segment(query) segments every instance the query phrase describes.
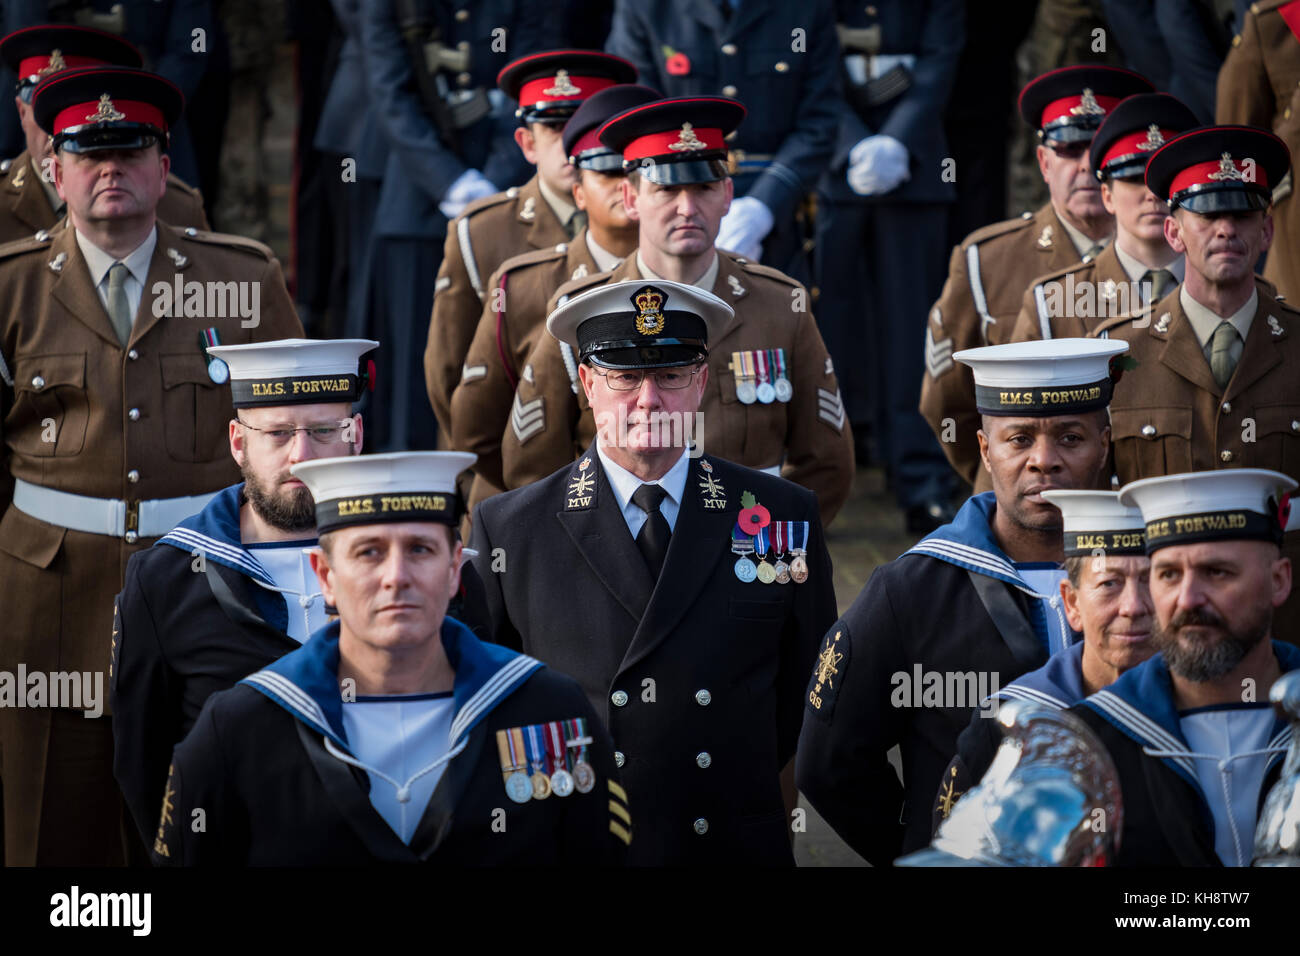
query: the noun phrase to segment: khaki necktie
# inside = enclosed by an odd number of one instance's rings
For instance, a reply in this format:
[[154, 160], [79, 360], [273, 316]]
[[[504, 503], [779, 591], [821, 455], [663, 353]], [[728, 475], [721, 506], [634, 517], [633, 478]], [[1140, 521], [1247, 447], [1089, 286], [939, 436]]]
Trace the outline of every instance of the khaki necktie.
[[1239, 355], [1234, 355], [1234, 347], [1239, 340], [1239, 336], [1234, 326], [1229, 321], [1223, 321], [1216, 328], [1211, 340], [1210, 366], [1216, 382], [1221, 390], [1225, 389], [1234, 371]]
[[1088, 262], [1094, 260], [1104, 250], [1105, 245], [1101, 243], [1095, 243], [1083, 253], [1083, 261]]
[[125, 346], [130, 338], [132, 326], [132, 316], [124, 284], [130, 272], [122, 262], [115, 262], [108, 271], [107, 303], [107, 311], [120, 343]]
[[577, 209], [571, 217], [567, 225], [567, 230], [570, 239], [574, 238], [581, 229], [585, 227], [588, 219], [586, 211]]
[[1158, 302], [1174, 288], [1177, 282], [1172, 272], [1166, 269], [1158, 269], [1154, 270], [1147, 270], [1139, 280], [1144, 288], [1149, 284], [1151, 297], [1148, 302]]

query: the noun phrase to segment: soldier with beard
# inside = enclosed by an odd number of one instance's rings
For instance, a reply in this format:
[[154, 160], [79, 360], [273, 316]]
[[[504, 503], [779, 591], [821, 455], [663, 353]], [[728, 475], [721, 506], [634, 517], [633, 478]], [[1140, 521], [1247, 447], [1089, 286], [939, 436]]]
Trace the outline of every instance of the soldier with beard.
[[1284, 673], [1300, 668], [1300, 650], [1276, 639], [1275, 616], [1291, 589], [1292, 566], [1280, 547], [1296, 481], [1276, 471], [1242, 468], [1148, 478], [1123, 487], [1119, 501], [1140, 508], [1146, 527], [1146, 548], [1151, 557], [1150, 589], [1156, 615], [1155, 640], [1159, 653], [1071, 709], [1096, 732], [1114, 760], [1125, 801], [1117, 866], [1244, 866], [1250, 863], [1258, 809], [1278, 775], [1292, 730], [1268, 706], [1270, 687]]
[[264, 343], [210, 347], [209, 354], [228, 365], [235, 416], [229, 423], [230, 450], [245, 480], [220, 492], [206, 506], [129, 561], [115, 616], [109, 692], [114, 715], [114, 771], [133, 819], [147, 846], [153, 840], [171, 752], [192, 726], [207, 698], [293, 650], [329, 619], [306, 553], [316, 544], [314, 500], [306, 486], [290, 474], [292, 464], [317, 458], [359, 454], [362, 444], [362, 417], [350, 411], [369, 378], [359, 370], [360, 358], [380, 343], [362, 339], [323, 341], [288, 339]]

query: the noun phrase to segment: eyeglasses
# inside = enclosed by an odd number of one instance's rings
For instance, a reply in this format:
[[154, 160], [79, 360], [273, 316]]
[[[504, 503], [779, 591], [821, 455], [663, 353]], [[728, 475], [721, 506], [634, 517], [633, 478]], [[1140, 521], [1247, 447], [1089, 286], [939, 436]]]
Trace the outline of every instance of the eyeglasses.
[[[658, 388], [673, 390], [685, 389], [700, 370], [701, 365], [690, 367], [680, 367], [651, 370]], [[630, 391], [639, 389], [644, 381], [646, 370], [613, 370], [602, 372], [593, 368], [593, 373], [604, 377], [609, 388], [618, 391]]]
[[340, 420], [335, 423], [320, 423], [303, 427], [291, 427], [285, 426], [269, 429], [257, 428], [237, 418], [237, 422], [244, 427], [263, 434], [274, 447], [284, 447], [294, 440], [298, 432], [306, 432], [312, 442], [319, 445], [326, 445], [335, 443], [344, 438], [349, 441], [353, 440], [353, 434], [347, 434], [353, 425], [353, 421], [349, 419]]

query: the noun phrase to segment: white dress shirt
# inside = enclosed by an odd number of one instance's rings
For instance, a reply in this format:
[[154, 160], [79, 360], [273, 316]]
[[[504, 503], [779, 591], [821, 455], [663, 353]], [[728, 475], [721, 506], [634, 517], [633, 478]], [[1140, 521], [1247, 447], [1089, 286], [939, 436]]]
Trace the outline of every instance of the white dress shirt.
[[649, 516], [631, 500], [632, 496], [642, 484], [660, 484], [666, 493], [660, 505], [660, 511], [667, 521], [669, 528], [673, 530], [685, 491], [690, 460], [688, 450], [683, 450], [680, 459], [656, 482], [645, 482], [611, 460], [597, 441], [597, 453], [631, 534], [634, 540]]
[[1088, 237], [1072, 225], [1062, 216], [1058, 213], [1057, 217], [1067, 234], [1072, 244], [1081, 258], [1095, 245], [1104, 247], [1114, 240], [1112, 235], [1099, 240], [1094, 240]]
[[561, 196], [550, 189], [539, 174], [538, 179], [539, 189], [545, 201], [562, 225], [568, 227], [577, 210], [576, 205]]
[[595, 240], [590, 230], [585, 233], [586, 245], [597, 267], [598, 271], [603, 272], [610, 271], [624, 259], [607, 250]]
[[[720, 260], [715, 250], [714, 258], [710, 266], [702, 276], [691, 284], [708, 292], [712, 292], [717, 279], [720, 265]], [[640, 250], [637, 251], [637, 265], [643, 279], [653, 279], [664, 280], [664, 277], [658, 275], [651, 271], [642, 258]]]
[[[122, 261], [129, 273], [124, 285], [133, 325], [137, 316], [150, 264], [157, 242], [157, 230], [156, 225], [143, 242]], [[106, 312], [108, 311], [108, 270], [118, 261], [95, 245], [78, 231], [74, 231], [76, 240], [88, 267], [92, 281]]]

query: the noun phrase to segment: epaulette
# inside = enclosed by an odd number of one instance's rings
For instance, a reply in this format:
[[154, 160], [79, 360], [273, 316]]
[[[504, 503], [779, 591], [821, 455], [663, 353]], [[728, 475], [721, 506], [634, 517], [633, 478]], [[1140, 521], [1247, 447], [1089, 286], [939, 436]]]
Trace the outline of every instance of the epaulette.
[[[196, 187], [191, 185], [172, 173], [169, 173], [167, 179], [167, 189], [182, 193], [195, 198], [201, 200], [201, 191]], [[0, 172], [4, 172], [3, 168], [0, 168]]]
[[968, 235], [962, 243], [963, 249], [972, 245], [977, 245], [991, 239], [1026, 228], [1033, 222], [1034, 214], [1026, 211], [1020, 217], [990, 224], [974, 231]]
[[566, 258], [569, 247], [567, 243], [561, 243], [554, 246], [541, 249], [530, 250], [511, 257], [503, 262], [498, 271], [504, 274], [514, 272], [532, 265], [540, 264]]
[[53, 236], [48, 230], [42, 230], [33, 236], [0, 244], [0, 259], [6, 259], [28, 252], [47, 249]]
[[1251, 13], [1257, 16], [1262, 13], [1277, 9], [1291, 0], [1258, 0], [1258, 2], [1252, 3], [1249, 9]]
[[13, 161], [12, 159], [6, 159], [0, 162], [0, 175], [8, 172], [12, 165]]
[[468, 204], [457, 218], [469, 218], [485, 209], [491, 208], [513, 200], [518, 196], [519, 187], [512, 187], [507, 190], [477, 199]]
[[1111, 317], [1102, 322], [1089, 333], [1089, 337], [1100, 337], [1102, 333], [1135, 321], [1146, 316], [1152, 309], [1152, 304], [1148, 304], [1133, 312]]
[[588, 276], [572, 279], [562, 284], [553, 296], [554, 299], [559, 296], [570, 297], [586, 291], [592, 287], [606, 283], [610, 278], [610, 273], [593, 273]]
[[269, 261], [274, 258], [274, 252], [266, 245], [256, 240], [238, 235], [200, 230], [195, 227], [176, 228], [177, 233], [185, 239], [206, 244], [223, 246], [238, 249], [255, 254]]
[[802, 283], [778, 269], [748, 260], [742, 257], [732, 256], [733, 260], [747, 273], [761, 276], [778, 281], [795, 288], [802, 288]]
[[1083, 272], [1095, 269], [1095, 259], [1085, 262], [1073, 264], [1036, 277], [1029, 284], [1028, 288], [1032, 289], [1039, 285], [1061, 279], [1071, 274], [1078, 276]]

